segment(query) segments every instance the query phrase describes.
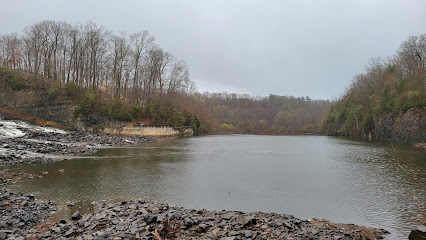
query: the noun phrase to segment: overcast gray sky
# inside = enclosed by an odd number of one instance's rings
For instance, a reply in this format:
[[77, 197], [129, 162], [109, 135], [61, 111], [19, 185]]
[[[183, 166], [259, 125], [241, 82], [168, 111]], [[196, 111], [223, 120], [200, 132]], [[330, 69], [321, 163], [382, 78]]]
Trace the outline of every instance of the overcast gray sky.
[[271, 94], [301, 96], [309, 96], [315, 99], [332, 99], [341, 96], [355, 75], [363, 72], [366, 65], [372, 57], [387, 57], [394, 54], [402, 42], [412, 35], [426, 34], [426, 1], [422, 0], [320, 0], [297, 0], [292, 1], [266, 0], [217, 0], [213, 1], [201, 0], [154, 0], [150, 1], [138, 0], [111, 1], [107, 0], [5, 0], [1, 2], [0, 33], [21, 32], [27, 25], [44, 20], [64, 20], [68, 22], [94, 22], [116, 32], [124, 31], [130, 33], [147, 30], [156, 38], [156, 42], [164, 49], [187, 62], [190, 68], [191, 79], [195, 82], [199, 91], [248, 93], [254, 95], [266, 95]]

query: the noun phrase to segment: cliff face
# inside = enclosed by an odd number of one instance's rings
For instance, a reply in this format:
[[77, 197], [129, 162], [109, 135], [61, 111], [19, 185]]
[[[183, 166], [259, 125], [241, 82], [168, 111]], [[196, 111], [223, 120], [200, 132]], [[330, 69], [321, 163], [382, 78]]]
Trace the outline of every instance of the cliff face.
[[75, 128], [75, 121], [72, 117], [73, 106], [74, 106], [72, 102], [68, 101], [59, 101], [61, 102], [34, 105], [17, 108], [21, 111], [40, 118], [58, 123], [59, 123], [65, 127]]
[[392, 114], [386, 114], [381, 116], [375, 120], [375, 132], [378, 140], [393, 141], [407, 143], [413, 143], [426, 142], [426, 109], [411, 109], [401, 115], [396, 116]]
[[60, 126], [69, 129], [75, 129], [76, 121], [72, 117], [72, 110], [73, 106], [69, 103], [62, 102], [60, 103], [47, 105], [49, 104], [14, 107], [2, 107], [0, 104], [0, 120], [21, 120], [26, 121], [33, 124], [46, 125], [58, 127]]

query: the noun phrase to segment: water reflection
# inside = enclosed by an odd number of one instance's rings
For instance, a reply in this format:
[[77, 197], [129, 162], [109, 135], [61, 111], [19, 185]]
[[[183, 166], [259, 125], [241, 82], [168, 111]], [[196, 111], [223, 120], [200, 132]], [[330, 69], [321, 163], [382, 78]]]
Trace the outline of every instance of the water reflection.
[[351, 141], [335, 142], [334, 144], [338, 146], [344, 145], [344, 148], [338, 148], [335, 160], [342, 162], [335, 167], [338, 173], [341, 191], [345, 194], [345, 198], [350, 202], [354, 209], [361, 214], [369, 225], [380, 226], [389, 229], [393, 231], [396, 239], [403, 237], [406, 238], [410, 229], [417, 223], [412, 219], [421, 213], [425, 217], [426, 209], [425, 202], [426, 178], [425, 151], [402, 145], [396, 146], [395, 151], [387, 144], [373, 144], [359, 143], [355, 144]]
[[[374, 144], [327, 137], [295, 136], [288, 137], [232, 135], [230, 136], [211, 136], [164, 140], [131, 148], [103, 149], [93, 157], [66, 161], [50, 164], [18, 167], [10, 170], [31, 172], [40, 174], [43, 170], [50, 172], [42, 179], [30, 181], [18, 187], [25, 191], [35, 192], [42, 198], [50, 198], [58, 201], [79, 200], [87, 206], [92, 200], [105, 199], [111, 201], [139, 197], [163, 200], [187, 207], [213, 209], [219, 210], [224, 209], [286, 213], [305, 218], [319, 217], [338, 222], [347, 222], [385, 228], [391, 231], [394, 239], [406, 237], [410, 228], [416, 223], [411, 218], [420, 213], [425, 215], [426, 183], [426, 171], [425, 150], [399, 145], [395, 146], [399, 157], [397, 162], [389, 144]], [[62, 174], [58, 169], [66, 169]]]

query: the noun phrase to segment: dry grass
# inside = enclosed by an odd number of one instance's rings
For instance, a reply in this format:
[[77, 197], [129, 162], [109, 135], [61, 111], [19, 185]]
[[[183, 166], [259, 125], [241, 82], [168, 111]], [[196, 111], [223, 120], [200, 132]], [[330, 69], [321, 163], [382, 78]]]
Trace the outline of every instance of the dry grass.
[[169, 221], [169, 219], [167, 218], [162, 221], [162, 227], [157, 228], [152, 232], [151, 232], [156, 239], [159, 240], [165, 240], [174, 238], [175, 234], [179, 232], [180, 230], [180, 225], [176, 223], [173, 221]]

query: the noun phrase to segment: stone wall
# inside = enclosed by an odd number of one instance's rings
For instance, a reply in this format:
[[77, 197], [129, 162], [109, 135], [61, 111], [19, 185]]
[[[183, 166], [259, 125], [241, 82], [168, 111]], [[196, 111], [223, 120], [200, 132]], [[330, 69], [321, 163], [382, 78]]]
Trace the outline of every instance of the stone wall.
[[401, 142], [406, 143], [413, 143], [426, 142], [426, 109], [411, 109], [401, 115], [386, 114], [381, 116], [375, 120], [375, 133], [378, 139], [378, 140], [391, 141]]

